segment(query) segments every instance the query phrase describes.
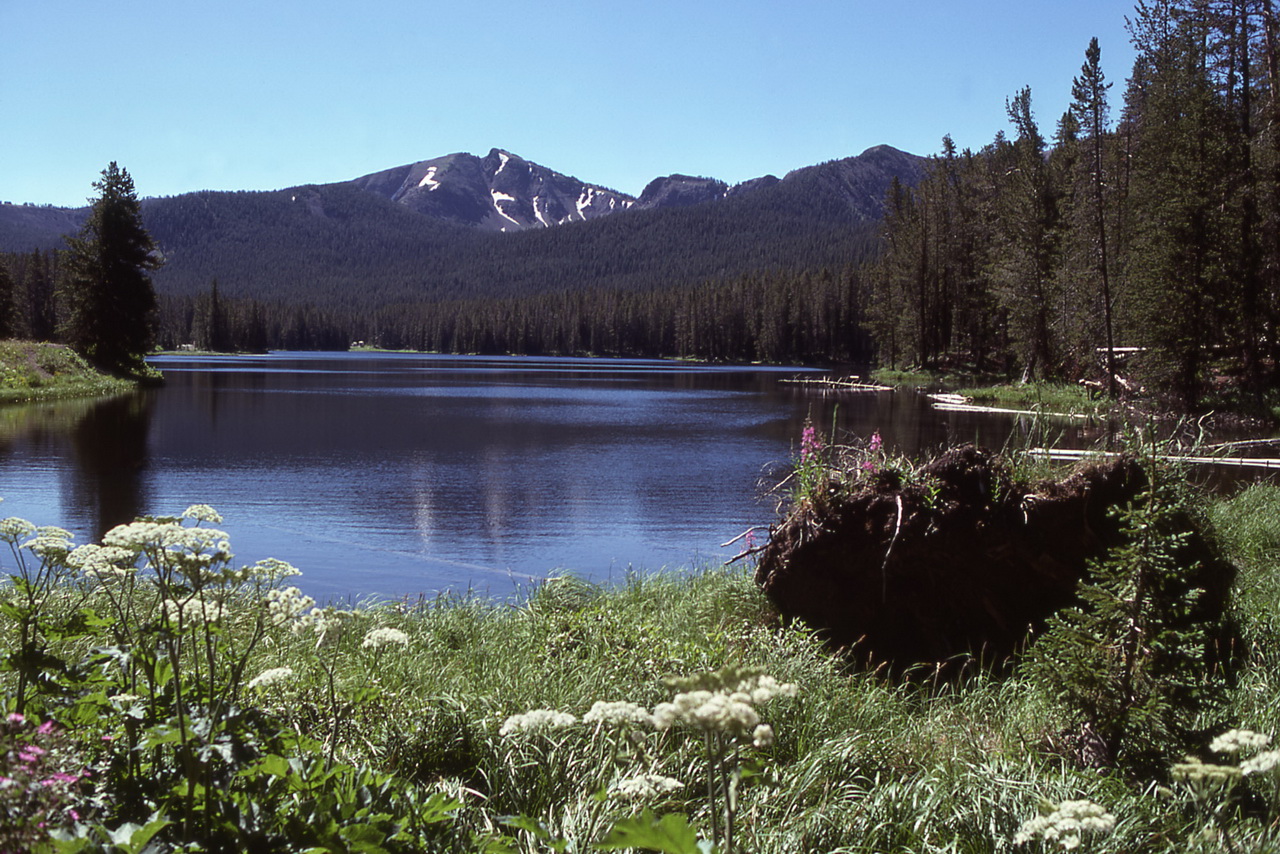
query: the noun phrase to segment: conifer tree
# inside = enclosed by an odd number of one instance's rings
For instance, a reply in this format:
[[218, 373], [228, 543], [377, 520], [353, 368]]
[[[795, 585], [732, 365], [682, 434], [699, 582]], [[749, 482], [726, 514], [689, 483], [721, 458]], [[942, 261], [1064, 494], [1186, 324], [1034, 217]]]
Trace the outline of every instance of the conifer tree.
[[68, 238], [62, 294], [68, 313], [62, 330], [65, 341], [94, 365], [113, 372], [130, 373], [143, 369], [143, 357], [152, 349], [157, 302], [148, 273], [159, 266], [153, 241], [142, 224], [140, 205], [129, 173], [113, 161], [102, 173], [102, 179], [92, 185], [100, 192], [78, 237]]
[[15, 309], [14, 290], [14, 281], [4, 260], [0, 258], [0, 340], [15, 337], [17, 333], [17, 318]]
[[1087, 157], [1090, 217], [1094, 242], [1093, 258], [1101, 293], [1105, 338], [1108, 391], [1113, 398], [1117, 396], [1113, 310], [1114, 304], [1111, 281], [1108, 239], [1106, 192], [1109, 185], [1105, 167], [1104, 142], [1108, 129], [1108, 106], [1106, 94], [1111, 85], [1105, 78], [1100, 65], [1100, 47], [1095, 36], [1086, 50], [1086, 59], [1079, 76], [1073, 80], [1071, 114], [1076, 119], [1087, 146]]

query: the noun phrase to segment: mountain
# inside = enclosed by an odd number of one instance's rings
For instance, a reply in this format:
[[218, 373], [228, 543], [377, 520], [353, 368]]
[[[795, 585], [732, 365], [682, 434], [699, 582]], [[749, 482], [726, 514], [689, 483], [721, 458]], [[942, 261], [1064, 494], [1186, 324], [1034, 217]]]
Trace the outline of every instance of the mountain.
[[461, 152], [356, 178], [352, 184], [428, 216], [488, 230], [507, 231], [551, 227], [573, 221], [586, 221], [630, 208], [637, 200], [624, 194], [572, 178], [498, 149], [493, 149], [483, 158]]
[[[366, 175], [350, 181], [267, 192], [200, 192], [143, 201], [143, 216], [167, 263], [154, 277], [161, 294], [199, 294], [216, 278], [223, 294], [355, 308], [395, 302], [506, 296], [574, 289], [652, 289], [729, 278], [760, 270], [838, 267], [860, 260], [872, 247], [886, 192], [894, 179], [914, 185], [927, 161], [883, 145], [851, 157], [730, 186], [716, 179], [673, 175], [651, 181], [639, 199], [558, 173], [496, 148], [484, 157], [458, 153]], [[0, 205], [0, 252], [55, 247], [82, 222], [87, 210]]]

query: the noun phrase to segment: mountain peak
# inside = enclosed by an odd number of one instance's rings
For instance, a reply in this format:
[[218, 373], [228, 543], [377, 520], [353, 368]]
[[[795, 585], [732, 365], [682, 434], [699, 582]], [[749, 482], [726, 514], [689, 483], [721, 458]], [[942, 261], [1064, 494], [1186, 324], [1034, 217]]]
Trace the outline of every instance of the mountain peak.
[[636, 202], [632, 197], [558, 173], [505, 150], [493, 147], [484, 158], [461, 152], [357, 178], [350, 183], [383, 196], [423, 214], [486, 230], [509, 231], [551, 227], [573, 221], [584, 221], [629, 208]]

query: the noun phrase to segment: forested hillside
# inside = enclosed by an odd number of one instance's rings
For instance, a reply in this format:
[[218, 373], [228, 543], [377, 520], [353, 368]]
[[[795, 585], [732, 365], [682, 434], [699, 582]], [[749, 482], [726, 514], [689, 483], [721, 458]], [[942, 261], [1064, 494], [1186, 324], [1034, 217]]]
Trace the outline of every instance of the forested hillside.
[[1121, 99], [1114, 98], [1096, 41], [1087, 48], [1070, 109], [1049, 132], [1037, 121], [1028, 89], [1008, 100], [1011, 128], [979, 152], [957, 151], [948, 139], [918, 187], [892, 190], [885, 226], [885, 253], [868, 273], [870, 325], [880, 357], [886, 364], [963, 365], [1055, 379], [1095, 377], [1108, 384], [1109, 347], [1124, 347], [1114, 368], [1192, 409], [1238, 392], [1261, 399], [1275, 384], [1280, 348], [1280, 63], [1276, 53], [1280, 29], [1270, 1], [1140, 2], [1129, 25], [1139, 54]]
[[[874, 254], [886, 189], [894, 180], [917, 181], [924, 160], [882, 145], [861, 155], [727, 188], [715, 182], [674, 177], [654, 181], [650, 200], [625, 212], [510, 234], [468, 227], [425, 214], [356, 182], [295, 188], [271, 193], [195, 193], [144, 202], [144, 219], [166, 262], [153, 278], [161, 295], [160, 338], [165, 347], [191, 343], [213, 349], [334, 348], [359, 340], [385, 347], [480, 352], [600, 353], [789, 361], [865, 356], [854, 267]], [[9, 255], [15, 321], [20, 333], [44, 338], [56, 334], [60, 306], [56, 294], [59, 258], [51, 249]], [[693, 198], [685, 192], [690, 181], [699, 188]]]

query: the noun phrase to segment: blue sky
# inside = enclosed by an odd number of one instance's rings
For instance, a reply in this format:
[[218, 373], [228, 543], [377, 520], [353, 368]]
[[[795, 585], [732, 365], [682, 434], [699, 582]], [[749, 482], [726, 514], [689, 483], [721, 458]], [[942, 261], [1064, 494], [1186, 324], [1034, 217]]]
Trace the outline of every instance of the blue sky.
[[996, 0], [989, 2], [831, 0], [682, 0], [501, 0], [497, 2], [233, 0], [202, 4], [183, 0], [0, 0], [0, 201], [82, 205], [99, 173], [112, 159], [129, 169], [143, 197], [203, 190], [261, 190], [341, 180], [448, 153], [502, 148], [561, 172], [636, 195], [654, 177], [678, 172], [737, 181], [853, 155], [882, 142], [918, 154], [936, 153], [946, 132], [962, 147], [980, 148], [1006, 127], [1005, 100], [1027, 84], [1043, 131], [1049, 136], [1064, 109], [1090, 37], [1098, 36], [1116, 115], [1134, 55], [1123, 25], [1133, 3], [1115, 0]]

